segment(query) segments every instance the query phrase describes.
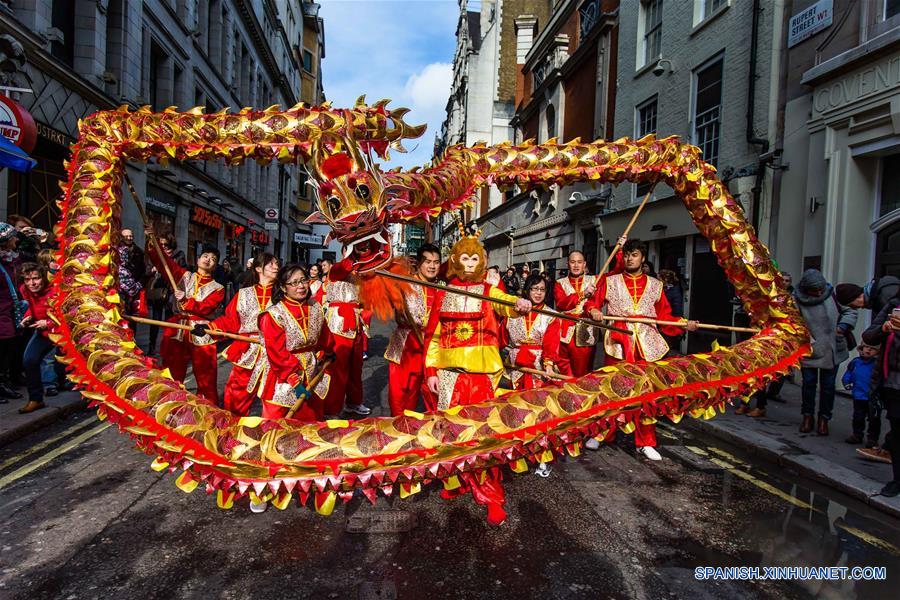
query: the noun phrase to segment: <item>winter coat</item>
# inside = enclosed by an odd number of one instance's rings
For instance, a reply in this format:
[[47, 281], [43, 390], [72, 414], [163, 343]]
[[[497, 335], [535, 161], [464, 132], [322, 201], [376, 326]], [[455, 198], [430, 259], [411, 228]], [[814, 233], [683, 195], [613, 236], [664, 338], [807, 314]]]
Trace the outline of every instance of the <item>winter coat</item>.
[[673, 316], [680, 317], [684, 316], [684, 294], [683, 289], [680, 283], [668, 285], [670, 284], [664, 285], [664, 293], [671, 307], [671, 313]]
[[0, 339], [8, 339], [16, 336], [17, 323], [15, 323], [14, 306], [14, 301], [18, 299], [18, 294], [14, 287], [17, 285], [17, 270], [21, 263], [20, 259], [17, 258], [12, 261], [0, 260], [0, 268], [5, 269], [13, 284], [13, 290], [11, 290], [5, 277], [0, 274]]
[[848, 365], [847, 369], [842, 378], [842, 382], [845, 388], [852, 390], [852, 397], [856, 400], [869, 400], [871, 388], [873, 372], [878, 363], [877, 357], [873, 357], [866, 359], [859, 357], [855, 357]]
[[[37, 294], [32, 293], [24, 284], [19, 286], [19, 293], [21, 298], [28, 302], [28, 308], [24, 317], [31, 317], [34, 322], [45, 320], [49, 320], [48, 311], [51, 292], [49, 284]], [[43, 336], [48, 338], [48, 328], [34, 330]]]
[[[862, 340], [867, 344], [875, 346], [882, 345], [877, 361], [878, 368], [873, 370], [872, 390], [878, 390], [884, 388], [900, 391], [900, 335], [896, 332], [892, 334], [882, 331], [883, 324], [887, 321], [892, 310], [900, 306], [900, 298], [895, 297], [890, 300], [874, 318], [870, 326], [862, 335]], [[891, 418], [900, 418], [900, 402], [893, 400], [889, 397], [882, 395], [887, 414]]]
[[794, 298], [810, 332], [812, 340], [812, 355], [801, 360], [801, 367], [812, 368], [833, 369], [849, 358], [849, 353], [846, 337], [835, 332], [838, 326], [849, 330], [855, 326], [857, 318], [857, 309], [840, 306], [834, 298], [832, 285], [827, 283], [824, 291], [818, 296], [809, 295], [800, 285], [794, 292]]
[[900, 279], [890, 275], [874, 279], [863, 287], [865, 302], [866, 307], [871, 309], [873, 316], [878, 314], [881, 310], [892, 298], [900, 293]]

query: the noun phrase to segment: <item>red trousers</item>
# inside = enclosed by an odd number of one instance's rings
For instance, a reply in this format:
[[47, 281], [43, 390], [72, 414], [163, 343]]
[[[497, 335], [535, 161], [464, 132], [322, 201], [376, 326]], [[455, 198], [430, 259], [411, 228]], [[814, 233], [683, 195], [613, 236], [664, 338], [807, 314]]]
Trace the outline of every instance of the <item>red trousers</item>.
[[[291, 420], [303, 422], [314, 422], [324, 420], [324, 414], [321, 409], [322, 407], [321, 401], [314, 395], [303, 403], [294, 414]], [[267, 419], [282, 419], [286, 417], [291, 407], [287, 407], [265, 401], [262, 401], [262, 418]]]
[[215, 344], [200, 346], [195, 345], [188, 341], [180, 341], [172, 337], [163, 337], [160, 348], [160, 355], [163, 366], [169, 369], [174, 380], [184, 382], [189, 364], [193, 366], [193, 371], [197, 384], [198, 393], [209, 401], [218, 405], [217, 373], [217, 360]]
[[434, 411], [437, 407], [437, 396], [428, 389], [425, 376], [424, 353], [420, 350], [416, 352], [410, 351], [403, 351], [400, 363], [389, 362], [389, 377], [388, 398], [392, 416], [401, 415], [404, 410], [416, 410], [420, 392], [423, 396], [426, 411]]
[[487, 401], [493, 399], [496, 388], [493, 380], [490, 374], [480, 373], [459, 373], [457, 376], [451, 392], [449, 406], [451, 408], [458, 405], [464, 405], [475, 404]]
[[335, 355], [335, 359], [328, 367], [326, 371], [330, 376], [330, 384], [324, 403], [324, 413], [328, 415], [339, 415], [342, 411], [345, 403], [350, 406], [357, 406], [363, 404], [362, 384], [363, 348], [363, 340], [365, 336], [359, 331], [355, 338], [351, 339], [338, 335], [333, 335], [334, 345], [332, 349]]
[[571, 370], [573, 377], [581, 377], [592, 371], [596, 349], [596, 346], [582, 347], [576, 345], [574, 339], [569, 344], [561, 343], [559, 349], [561, 357], [568, 360], [570, 365]]
[[239, 416], [246, 416], [249, 414], [253, 401], [259, 390], [259, 381], [253, 390], [247, 392], [247, 386], [253, 372], [253, 368], [245, 368], [234, 365], [226, 385], [224, 392], [224, 408]]
[[[639, 420], [635, 422], [634, 438], [636, 447], [643, 447], [647, 446], [654, 447], [658, 446], [655, 434], [655, 424], [642, 424]], [[611, 356], [606, 355], [604, 361], [604, 366], [612, 366], [624, 361]], [[605, 443], [613, 440], [615, 436], [616, 427], [612, 426], [604, 439]]]

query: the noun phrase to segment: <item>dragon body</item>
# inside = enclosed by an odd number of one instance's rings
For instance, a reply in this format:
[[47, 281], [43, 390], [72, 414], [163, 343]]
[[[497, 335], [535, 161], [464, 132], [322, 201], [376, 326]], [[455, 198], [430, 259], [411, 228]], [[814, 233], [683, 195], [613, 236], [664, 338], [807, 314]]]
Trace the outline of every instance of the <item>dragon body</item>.
[[[374, 502], [377, 494], [408, 496], [437, 481], [450, 491], [463, 483], [496, 482], [506, 465], [516, 473], [563, 452], [576, 455], [587, 436], [599, 436], [614, 424], [628, 432], [637, 420], [709, 418], [731, 398], [745, 396], [791, 368], [809, 349], [809, 336], [775, 266], [713, 168], [702, 161], [698, 149], [675, 138], [534, 144], [452, 147], [431, 167], [403, 172], [382, 172], [374, 161], [425, 129], [404, 123], [405, 109], [388, 110], [384, 101], [368, 107], [362, 100], [354, 108], [338, 110], [329, 106], [214, 113], [118, 109], [95, 113], [80, 123], [80, 137], [73, 146], [57, 232], [61, 242], [57, 257], [61, 268], [53, 283], [52, 315], [57, 324], [52, 335], [63, 351], [71, 376], [102, 417], [111, 420], [154, 460], [155, 467], [178, 473], [177, 486], [188, 492], [201, 485], [224, 509], [250, 493], [283, 509], [294, 499], [326, 515], [358, 489]], [[306, 162], [318, 188], [319, 209], [310, 220], [327, 223], [363, 275], [392, 261], [388, 224], [432, 217], [463, 206], [482, 185], [546, 186], [576, 182], [665, 181], [683, 201], [761, 333], [735, 346], [649, 364], [621, 364], [560, 385], [510, 394], [446, 412], [302, 424], [237, 416], [203, 402], [139, 352], [119, 312], [113, 238], [120, 225], [122, 175], [127, 161], [171, 160]]]

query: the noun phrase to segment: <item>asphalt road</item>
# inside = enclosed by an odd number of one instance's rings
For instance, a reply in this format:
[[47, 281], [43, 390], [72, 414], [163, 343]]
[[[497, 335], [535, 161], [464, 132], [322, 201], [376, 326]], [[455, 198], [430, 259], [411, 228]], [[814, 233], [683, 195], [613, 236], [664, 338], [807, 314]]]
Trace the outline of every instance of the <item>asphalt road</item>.
[[[130, 441], [86, 411], [0, 450], [0, 598], [521, 598], [893, 598], [900, 582], [900, 522], [732, 450], [674, 427], [661, 431], [666, 460], [654, 464], [637, 457], [628, 441], [555, 464], [550, 478], [511, 474], [506, 480], [509, 520], [499, 529], [486, 525], [483, 509], [467, 497], [445, 503], [432, 488], [405, 500], [380, 498], [376, 507], [355, 498], [326, 518], [296, 506], [255, 515], [242, 506], [226, 512], [200, 491], [187, 495], [174, 486], [174, 477], [149, 470], [150, 458], [134, 449]], [[887, 581], [697, 581], [694, 569], [699, 566], [802, 566], [886, 566]], [[365, 368], [368, 403], [383, 403], [387, 368], [377, 352], [385, 346], [384, 329], [375, 325], [371, 357]]]

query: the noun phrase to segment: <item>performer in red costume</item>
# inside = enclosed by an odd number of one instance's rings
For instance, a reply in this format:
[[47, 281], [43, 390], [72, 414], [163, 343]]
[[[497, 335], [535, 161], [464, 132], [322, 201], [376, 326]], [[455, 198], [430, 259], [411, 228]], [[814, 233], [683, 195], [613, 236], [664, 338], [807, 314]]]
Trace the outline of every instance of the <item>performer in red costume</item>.
[[[576, 317], [582, 316], [586, 302], [592, 297], [601, 278], [587, 273], [587, 266], [584, 255], [580, 252], [574, 251], [568, 255], [568, 276], [556, 281], [554, 289], [555, 309]], [[588, 326], [567, 321], [560, 323], [561, 335], [560, 356], [568, 362], [573, 376], [582, 377], [592, 370], [595, 356], [596, 344], [594, 329]], [[617, 269], [622, 264], [621, 253], [616, 256]], [[626, 242], [624, 235], [619, 241], [619, 248]]]
[[[208, 324], [208, 329], [228, 332], [253, 337], [258, 333], [258, 324], [260, 313], [272, 305], [273, 286], [278, 275], [279, 263], [277, 258], [269, 253], [260, 253], [253, 259], [250, 269], [252, 286], [239, 289], [226, 307], [223, 315]], [[242, 341], [233, 341], [222, 355], [234, 365], [224, 391], [224, 408], [240, 416], [248, 416], [254, 398], [261, 390], [266, 363], [263, 344], [253, 344]]]
[[[405, 300], [405, 314], [397, 313], [397, 327], [391, 336], [384, 356], [389, 362], [389, 380], [388, 397], [392, 415], [396, 416], [402, 414], [404, 410], [416, 410], [420, 392], [423, 397], [426, 410], [433, 411], [437, 409], [437, 397], [425, 384], [425, 370], [424, 331], [429, 319], [431, 306], [436, 290], [420, 286], [412, 286]], [[439, 248], [430, 244], [424, 244], [417, 252], [417, 265], [416, 278], [429, 282], [436, 282], [441, 262]]]
[[[309, 284], [305, 270], [297, 265], [287, 265], [279, 272], [272, 305], [259, 315], [259, 334], [264, 339], [267, 359], [267, 369], [261, 394], [263, 401], [262, 417], [269, 419], [284, 418], [297, 399], [297, 395], [307, 388], [319, 364], [316, 353], [329, 348], [331, 344], [328, 328], [324, 326], [324, 314], [320, 305], [310, 301]], [[293, 418], [302, 421], [321, 421], [325, 414], [323, 399], [328, 389], [330, 376], [326, 374], [318, 384], [310, 397], [303, 402]]]
[[[214, 247], [204, 247], [196, 260], [196, 272], [185, 269], [169, 256], [165, 254], [165, 260], [177, 284], [174, 292], [175, 314], [167, 320], [173, 323], [189, 324], [194, 327], [201, 324], [207, 324], [212, 315], [224, 300], [225, 292], [224, 287], [213, 279], [212, 274], [218, 262], [220, 252]], [[187, 331], [166, 328], [160, 348], [160, 355], [163, 366], [168, 368], [175, 381], [184, 382], [189, 362], [192, 366], [198, 393], [212, 403], [218, 404], [216, 347], [214, 339], [208, 335], [199, 336]], [[165, 268], [157, 251], [149, 247], [149, 239], [156, 234], [150, 226], [145, 229], [148, 245], [145, 252], [159, 272], [164, 272]]]
[[[647, 255], [646, 246], [637, 240], [632, 240], [623, 245], [624, 272], [610, 275], [602, 280], [595, 293], [585, 306], [586, 311], [594, 320], [601, 320], [604, 306], [610, 316], [646, 317], [666, 321], [684, 322], [684, 328], [673, 326], [659, 326], [641, 323], [618, 323], [617, 326], [626, 327], [633, 332], [633, 336], [607, 330], [604, 338], [605, 366], [614, 365], [622, 361], [633, 362], [652, 362], [664, 358], [669, 348], [661, 333], [674, 336], [681, 334], [683, 329], [695, 332], [699, 322], [673, 316], [661, 281], [642, 272], [642, 265]], [[656, 449], [655, 425], [638, 422], [635, 427], [635, 443], [639, 452], [651, 460], [662, 460]], [[593, 439], [585, 445], [594, 450], [600, 444]], [[614, 431], [607, 433], [607, 439], [611, 439]]]
[[364, 325], [361, 315], [362, 309], [359, 300], [359, 293], [356, 278], [352, 273], [353, 261], [348, 258], [330, 266], [327, 280], [323, 284], [323, 291], [326, 304], [325, 313], [327, 326], [332, 336], [335, 359], [326, 370], [331, 380], [324, 407], [326, 415], [339, 415], [343, 410], [361, 416], [369, 415], [371, 410], [363, 404], [362, 387], [362, 377]]
[[[510, 362], [515, 366], [547, 371], [571, 376], [569, 364], [560, 354], [561, 320], [545, 315], [532, 312], [527, 315], [508, 319], [503, 332], [502, 346], [509, 347]], [[523, 289], [523, 295], [531, 301], [533, 308], [543, 309], [548, 285], [547, 281], [540, 273], [533, 273], [526, 279]], [[545, 384], [547, 380], [536, 375], [510, 369], [510, 379], [515, 390], [535, 389]]]
[[500, 333], [497, 315], [510, 317], [527, 314], [532, 308], [531, 301], [506, 294], [485, 282], [485, 250], [475, 236], [464, 235], [452, 248], [448, 266], [448, 288], [458, 288], [514, 303], [514, 308], [439, 290], [435, 294], [425, 335], [427, 384], [431, 392], [438, 395], [438, 410], [445, 410], [459, 404], [473, 404], [493, 398], [503, 371], [502, 361], [499, 353]]

